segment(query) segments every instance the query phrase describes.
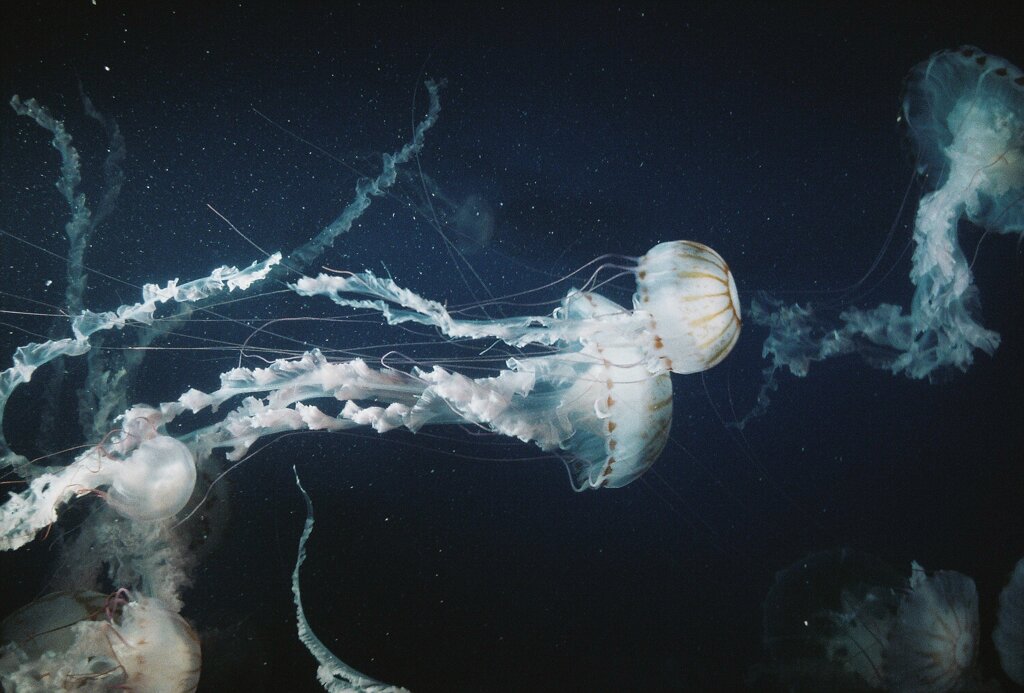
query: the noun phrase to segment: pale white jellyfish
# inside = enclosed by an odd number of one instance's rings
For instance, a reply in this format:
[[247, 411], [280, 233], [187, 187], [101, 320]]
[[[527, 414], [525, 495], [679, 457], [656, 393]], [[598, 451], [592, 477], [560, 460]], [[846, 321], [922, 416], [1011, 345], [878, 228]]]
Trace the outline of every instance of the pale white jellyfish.
[[95, 486], [107, 486], [106, 500], [119, 514], [132, 520], [147, 521], [165, 519], [173, 516], [184, 507], [192, 493], [196, 480], [195, 462], [187, 446], [168, 435], [159, 433], [145, 418], [138, 417], [126, 422], [118, 443], [103, 449], [103, 454], [120, 453], [116, 459], [103, 461], [97, 473], [98, 477], [89, 481]]
[[966, 681], [976, 656], [979, 642], [979, 621], [977, 593], [973, 579], [954, 571], [937, 571], [928, 577], [920, 565], [913, 562], [908, 592], [900, 604], [889, 633], [884, 659], [884, 676], [889, 689], [899, 693], [943, 693], [960, 688]]
[[135, 521], [157, 521], [173, 517], [186, 505], [194, 490], [197, 472], [194, 458], [188, 447], [171, 436], [159, 432], [149, 419], [159, 419], [158, 413], [137, 406], [117, 434], [91, 448], [67, 466], [38, 476], [22, 495], [14, 495], [0, 510], [0, 525], [9, 536], [10, 547], [0, 540], [0, 547], [13, 548], [31, 539], [34, 531], [56, 521], [58, 508], [70, 498], [87, 494], [100, 495], [122, 516]]
[[993, 633], [993, 638], [1004, 672], [1017, 684], [1024, 686], [1024, 558], [1017, 563], [1009, 581], [1000, 594], [997, 625]]
[[108, 597], [94, 592], [64, 592], [51, 594], [15, 612], [0, 625], [0, 682], [8, 693], [76, 690], [85, 692], [121, 689], [142, 693], [189, 693], [197, 689], [201, 667], [199, 639], [187, 622], [157, 599], [145, 597], [133, 598], [123, 589]]

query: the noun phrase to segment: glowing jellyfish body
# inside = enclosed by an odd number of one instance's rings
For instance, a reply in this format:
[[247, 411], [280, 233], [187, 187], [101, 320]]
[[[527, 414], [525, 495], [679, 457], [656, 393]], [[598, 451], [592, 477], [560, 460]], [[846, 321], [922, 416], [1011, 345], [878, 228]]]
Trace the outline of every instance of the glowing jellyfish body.
[[993, 638], [1003, 670], [1015, 683], [1024, 686], [1024, 558], [1016, 564], [1009, 582], [1000, 593], [997, 625], [993, 633]]
[[910, 590], [901, 602], [889, 634], [884, 663], [885, 678], [890, 690], [900, 693], [943, 693], [960, 688], [975, 660], [979, 639], [978, 596], [972, 578], [953, 571], [938, 571], [928, 577], [918, 564], [913, 563]]
[[5, 691], [105, 691], [121, 689], [144, 693], [189, 693], [197, 688], [200, 674], [201, 658], [198, 638], [186, 621], [153, 598], [124, 599], [122, 591], [110, 597], [92, 592], [62, 592], [46, 596], [12, 614], [0, 627], [0, 679]]
[[739, 336], [742, 324], [738, 294], [734, 279], [728, 266], [718, 253], [703, 244], [687, 241], [660, 243], [641, 258], [637, 270], [637, 290], [633, 301], [635, 309], [644, 311], [651, 316], [646, 332], [650, 339], [647, 348], [649, 352], [658, 356], [666, 369], [676, 373], [686, 374], [704, 371], [719, 363], [733, 348]]
[[193, 457], [187, 446], [168, 435], [160, 435], [153, 431], [145, 438], [123, 459], [104, 466], [109, 477], [109, 487], [106, 494], [108, 503], [120, 514], [133, 520], [150, 521], [172, 517], [183, 508], [191, 496], [196, 480], [196, 469]]

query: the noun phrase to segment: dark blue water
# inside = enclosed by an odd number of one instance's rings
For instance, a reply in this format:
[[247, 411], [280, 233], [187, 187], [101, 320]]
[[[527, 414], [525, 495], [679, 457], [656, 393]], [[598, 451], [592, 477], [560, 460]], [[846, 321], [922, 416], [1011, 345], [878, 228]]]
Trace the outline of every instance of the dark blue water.
[[[92, 271], [85, 303], [98, 311], [138, 298], [130, 284], [200, 277], [221, 264], [247, 264], [263, 255], [209, 211], [210, 203], [262, 250], [289, 250], [331, 221], [348, 201], [359, 175], [375, 174], [380, 153], [399, 148], [425, 110], [424, 79], [445, 79], [441, 115], [420, 158], [321, 263], [339, 269], [386, 271], [416, 292], [455, 305], [543, 285], [605, 252], [637, 257], [658, 242], [686, 237], [713, 246], [730, 262], [745, 303], [762, 290], [790, 301], [909, 302], [909, 229], [922, 188], [913, 177], [913, 151], [898, 121], [904, 75], [933, 52], [969, 43], [1021, 65], [1024, 59], [1012, 2], [942, 13], [927, 6], [821, 8], [772, 4], [506, 7], [255, 3], [146, 7], [100, 1], [6, 5], [0, 12], [0, 94], [36, 98], [66, 122], [82, 155], [86, 196], [100, 191], [107, 136], [80, 109], [79, 83], [126, 137], [126, 182], [116, 210], [97, 232], [85, 256]], [[749, 324], [732, 356], [705, 376], [675, 376], [673, 439], [653, 470], [628, 488], [575, 494], [560, 461], [531, 447], [451, 428], [421, 434], [295, 435], [254, 457], [227, 478], [229, 506], [186, 595], [184, 612], [204, 638], [203, 690], [317, 690], [314, 663], [296, 637], [289, 581], [305, 511], [290, 470], [296, 464], [318, 513], [303, 575], [306, 609], [323, 642], [359, 671], [416, 690], [762, 690], [775, 685], [763, 652], [761, 606], [777, 572], [814, 551], [845, 545], [869, 553], [906, 574], [911, 561], [970, 574], [978, 585], [982, 624], [980, 668], [986, 677], [1000, 677], [990, 638], [998, 591], [1024, 550], [1024, 271], [1017, 237], [994, 237], [964, 223], [960, 236], [981, 292], [983, 322], [1004, 338], [995, 355], [931, 384], [894, 377], [851, 357], [817, 365], [807, 379], [783, 378], [768, 413], [740, 433], [724, 424], [752, 409], [761, 381], [763, 331]], [[0, 113], [0, 228], [61, 255], [66, 210], [53, 187], [59, 165], [46, 133], [5, 107]], [[147, 359], [134, 399], [151, 402], [173, 399], [190, 386], [210, 390], [239, 352], [180, 349]], [[0, 239], [0, 290], [55, 304], [62, 300], [63, 261], [5, 236]], [[305, 320], [279, 325], [281, 333], [317, 345], [376, 354], [419, 338], [377, 325]], [[46, 590], [58, 549], [39, 541], [0, 560], [0, 612], [6, 613]], [[237, 318], [336, 317], [323, 304], [269, 296], [234, 308]], [[31, 441], [42, 390], [30, 388], [11, 401], [6, 429], [11, 440]], [[42, 318], [3, 316], [2, 359], [50, 325]], [[240, 343], [248, 332], [214, 323], [194, 326], [199, 336]], [[559, 298], [558, 286], [500, 309], [509, 314], [551, 310], [521, 304]], [[453, 357], [452, 347], [437, 343], [400, 348], [424, 360]], [[892, 228], [890, 249], [857, 293], [841, 294], [870, 268]], [[451, 233], [478, 278], [448, 252], [435, 227]], [[606, 291], [612, 299], [629, 302], [628, 277]], [[165, 346], [196, 346], [195, 340], [170, 338]], [[27, 305], [0, 293], [4, 307]], [[72, 445], [76, 416], [68, 401]]]

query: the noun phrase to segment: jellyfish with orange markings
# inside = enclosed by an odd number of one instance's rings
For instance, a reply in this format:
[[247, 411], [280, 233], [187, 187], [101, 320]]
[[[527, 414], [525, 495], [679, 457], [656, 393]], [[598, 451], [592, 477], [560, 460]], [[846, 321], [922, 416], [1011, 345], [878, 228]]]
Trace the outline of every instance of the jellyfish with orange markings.
[[[559, 455], [565, 461], [575, 490], [621, 487], [638, 478], [654, 463], [667, 442], [672, 416], [671, 372], [689, 375], [715, 366], [732, 350], [741, 330], [738, 292], [730, 268], [717, 252], [697, 242], [676, 241], [657, 244], [631, 267], [638, 286], [629, 309], [593, 291], [571, 289], [550, 315], [487, 319], [459, 319], [442, 306], [371, 272], [304, 276], [289, 286], [300, 296], [329, 299], [341, 307], [378, 311], [392, 326], [410, 322], [435, 328], [447, 339], [501, 341], [520, 350], [494, 375], [477, 379], [437, 365], [406, 370], [373, 367], [360, 359], [333, 362], [317, 349], [258, 368], [235, 368], [221, 374], [219, 387], [206, 393], [192, 388], [173, 401], [132, 407], [121, 416], [122, 427], [65, 467], [37, 476], [25, 490], [0, 507], [0, 548], [17, 548], [57, 518], [57, 509], [73, 496], [95, 491], [127, 518], [146, 521], [171, 517], [185, 505], [195, 484], [194, 462], [226, 448], [228, 460], [240, 460], [258, 438], [299, 429], [337, 431], [366, 426], [382, 433], [400, 427], [415, 432], [430, 424], [471, 424], [497, 434], [514, 437]], [[37, 367], [57, 356], [87, 353], [91, 334], [124, 326], [130, 320], [147, 322], [162, 302], [183, 303], [257, 285], [280, 259], [280, 255], [244, 269], [222, 268], [195, 282], [146, 287], [141, 301], [101, 315], [87, 311], [72, 320], [75, 338], [31, 345], [16, 353], [14, 366], [3, 373], [4, 398]], [[216, 411], [233, 399], [239, 401], [221, 420], [191, 431], [168, 434], [168, 425], [184, 412]], [[330, 415], [312, 401], [326, 398], [344, 403], [339, 413]]]

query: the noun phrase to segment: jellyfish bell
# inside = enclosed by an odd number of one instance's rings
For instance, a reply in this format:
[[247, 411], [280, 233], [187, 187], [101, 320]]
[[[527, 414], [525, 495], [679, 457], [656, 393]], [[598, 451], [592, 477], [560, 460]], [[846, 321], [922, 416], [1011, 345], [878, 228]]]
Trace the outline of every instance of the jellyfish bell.
[[110, 471], [111, 481], [105, 496], [109, 505], [120, 514], [130, 519], [142, 521], [152, 521], [164, 519], [174, 516], [185, 506], [192, 494], [196, 479], [196, 466], [192, 455], [187, 446], [168, 435], [158, 435], [142, 442], [128, 457], [113, 464]]
[[[623, 307], [596, 293], [571, 291], [563, 302], [561, 314], [568, 320], [608, 320], [608, 329], [598, 329], [582, 338], [579, 352], [568, 352], [555, 359], [509, 359], [509, 365], [518, 372], [531, 372], [550, 380], [550, 374], [541, 372], [567, 367], [575, 371], [572, 384], [559, 398], [554, 417], [562, 429], [547, 445], [548, 449], [561, 449], [569, 454], [564, 458], [575, 490], [623, 487], [641, 476], [658, 458], [667, 443], [672, 419], [672, 385], [670, 375], [662, 368], [650, 372], [651, 359], [637, 339], [635, 326], [617, 319], [629, 313]], [[549, 413], [540, 411], [541, 416], [549, 418]]]
[[135, 407], [123, 417], [124, 424], [108, 443], [97, 445], [96, 455], [99, 465], [96, 475], [90, 482], [95, 487], [106, 486], [105, 498], [110, 506], [122, 516], [139, 521], [151, 521], [169, 518], [178, 513], [190, 498], [196, 483], [196, 467], [194, 458], [188, 447], [174, 438], [159, 431], [154, 423], [159, 420], [159, 412], [143, 405]]
[[912, 570], [908, 592], [900, 604], [889, 634], [884, 660], [885, 680], [890, 690], [902, 693], [942, 693], [958, 689], [967, 681], [977, 654], [979, 639], [979, 620], [977, 591], [973, 579], [954, 571], [938, 571], [929, 576], [915, 561]]
[[997, 624], [992, 636], [1003, 669], [1009, 678], [1019, 685], [1024, 686], [1024, 559], [1020, 559], [1016, 565], [1009, 581], [1000, 593]]
[[932, 178], [938, 189], [949, 188], [954, 201], [962, 202], [967, 216], [973, 223], [998, 232], [1024, 231], [1024, 73], [1010, 62], [971, 46], [958, 49], [941, 51], [916, 67], [908, 77], [903, 106], [904, 118], [918, 150], [920, 172]]
[[740, 303], [734, 278], [727, 264], [717, 252], [705, 245], [691, 241], [674, 241], [658, 244], [641, 258], [636, 269], [637, 291], [633, 298], [634, 308], [649, 315], [647, 349], [670, 371], [682, 374], [701, 372], [718, 364], [728, 355], [737, 342], [742, 326]]
[[199, 638], [186, 620], [169, 609], [157, 598], [140, 597], [124, 605], [118, 626], [120, 637], [111, 642], [111, 649], [126, 672], [125, 687], [137, 692], [171, 693], [196, 691], [202, 666]]

